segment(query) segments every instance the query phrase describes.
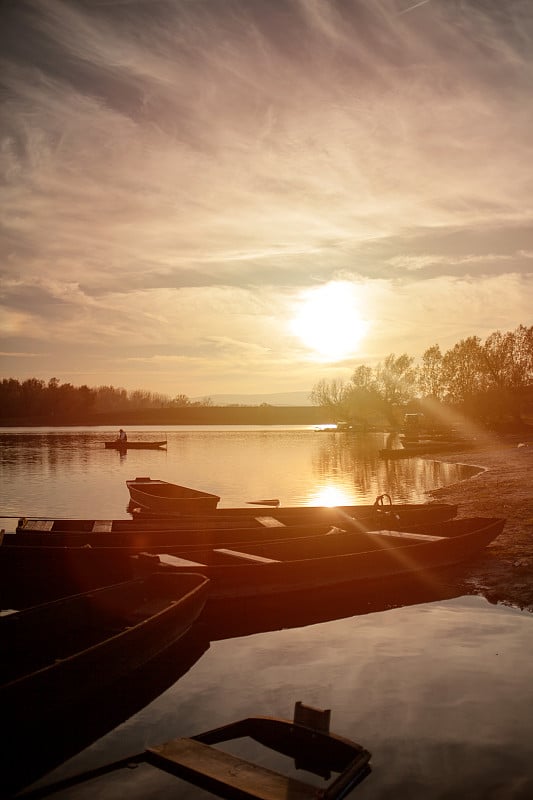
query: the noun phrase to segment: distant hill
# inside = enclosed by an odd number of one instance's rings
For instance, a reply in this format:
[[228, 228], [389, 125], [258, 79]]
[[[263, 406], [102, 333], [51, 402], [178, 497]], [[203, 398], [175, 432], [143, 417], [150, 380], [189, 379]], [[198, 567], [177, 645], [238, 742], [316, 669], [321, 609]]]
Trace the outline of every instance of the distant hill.
[[[251, 406], [260, 405], [264, 403], [275, 406], [295, 406], [299, 407], [311, 405], [309, 398], [310, 391], [293, 391], [293, 392], [262, 394], [225, 394], [207, 395], [216, 406], [233, 405], [240, 405]], [[203, 397], [191, 398], [192, 402], [201, 401]]]

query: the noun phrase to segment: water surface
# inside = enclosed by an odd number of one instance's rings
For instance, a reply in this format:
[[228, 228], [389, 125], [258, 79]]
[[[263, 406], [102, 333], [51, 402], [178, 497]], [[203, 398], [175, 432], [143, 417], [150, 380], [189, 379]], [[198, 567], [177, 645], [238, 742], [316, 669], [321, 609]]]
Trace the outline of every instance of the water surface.
[[[363, 798], [523, 800], [533, 797], [533, 766], [531, 762], [531, 708], [533, 703], [532, 620], [530, 613], [488, 603], [484, 598], [458, 596], [453, 573], [435, 582], [426, 581], [416, 587], [378, 585], [371, 597], [342, 592], [268, 601], [262, 608], [241, 601], [206, 612], [200, 625], [158, 664], [121, 685], [114, 697], [102, 699], [102, 708], [84, 709], [67, 728], [54, 734], [53, 746], [63, 738], [62, 751], [54, 753], [55, 763], [65, 762], [42, 780], [46, 783], [105, 763], [177, 736], [189, 735], [254, 714], [291, 717], [296, 700], [332, 711], [332, 731], [357, 740], [372, 752], [372, 772], [351, 796]], [[243, 505], [249, 500], [278, 497], [283, 505], [295, 504], [372, 502], [379, 493], [388, 492], [396, 502], [424, 502], [430, 489], [468, 478], [477, 469], [416, 458], [387, 463], [377, 457], [386, 437], [374, 435], [361, 439], [336, 433], [317, 433], [305, 426], [286, 428], [218, 428], [128, 429], [129, 438], [168, 438], [168, 451], [130, 451], [125, 455], [104, 449], [103, 441], [114, 438], [116, 429], [5, 429], [0, 432], [3, 515], [128, 518], [126, 479], [146, 474], [219, 494], [222, 506]], [[194, 800], [212, 795], [143, 766], [61, 792], [64, 798], [151, 798], [173, 796]], [[262, 762], [278, 769], [277, 759], [261, 753]]]

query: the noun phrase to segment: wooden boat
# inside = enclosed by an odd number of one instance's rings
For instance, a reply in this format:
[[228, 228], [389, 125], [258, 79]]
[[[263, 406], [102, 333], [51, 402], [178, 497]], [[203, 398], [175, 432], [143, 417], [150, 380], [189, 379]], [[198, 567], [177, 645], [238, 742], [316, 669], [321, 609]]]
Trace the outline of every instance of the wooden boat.
[[118, 439], [104, 443], [106, 449], [124, 450], [131, 449], [161, 449], [167, 446], [167, 440], [159, 441], [125, 441]]
[[30, 712], [30, 726], [37, 720], [49, 719], [51, 731], [61, 709], [99, 692], [149, 661], [184, 635], [199, 616], [207, 599], [209, 582], [205, 576], [189, 572], [185, 574], [157, 573], [35, 606], [0, 617], [0, 635], [4, 655], [0, 667], [0, 704], [3, 722], [9, 730], [25, 708]]
[[[57, 533], [25, 532], [4, 536], [0, 554], [4, 548], [23, 550], [35, 547], [47, 548], [52, 547], [88, 547], [113, 551], [118, 549], [132, 553], [144, 551], [151, 552], [159, 552], [163, 549], [178, 550], [228, 546], [235, 543], [258, 543], [276, 540], [300, 539], [314, 536], [325, 535], [336, 527], [328, 523], [267, 527], [251, 527], [162, 530], [137, 530], [112, 532], [107, 534], [88, 532], [61, 532]], [[347, 521], [344, 526], [352, 529], [356, 523]], [[357, 529], [366, 530], [366, 527], [357, 520]], [[368, 527], [375, 528], [376, 524], [369, 520]]]
[[464, 518], [428, 525], [408, 526], [399, 531], [387, 530], [358, 533], [337, 532], [329, 536], [317, 536], [286, 541], [278, 541], [234, 547], [154, 554], [144, 553], [132, 557], [137, 572], [160, 570], [199, 571], [211, 579], [211, 598], [266, 595], [290, 591], [318, 590], [344, 583], [351, 584], [450, 566], [474, 557], [500, 534], [505, 524], [505, 518]]
[[404, 526], [402, 531], [387, 530], [351, 533], [338, 529], [330, 535], [323, 534], [286, 540], [274, 540], [261, 543], [237, 542], [224, 546], [197, 548], [189, 546], [163, 547], [155, 553], [146, 551], [132, 555], [128, 547], [56, 547], [52, 546], [0, 547], [0, 607], [25, 607], [33, 603], [66, 595], [161, 570], [200, 572], [211, 579], [210, 598], [239, 597], [316, 590], [341, 584], [361, 584], [360, 590], [364, 592], [369, 579], [384, 579], [404, 574], [442, 568], [464, 561], [476, 555], [501, 532], [506, 521], [498, 518], [467, 518], [422, 525]]
[[159, 511], [177, 511], [181, 513], [208, 513], [215, 510], [220, 498], [216, 495], [160, 480], [154, 480], [148, 477], [136, 477], [135, 479], [126, 481], [131, 500], [141, 508]]
[[[87, 782], [92, 779], [140, 764], [146, 763], [229, 800], [316, 800], [339, 800], [345, 796], [370, 773], [371, 753], [358, 743], [330, 732], [331, 710], [314, 708], [297, 701], [292, 720], [266, 716], [250, 717], [189, 737], [177, 738], [163, 744], [149, 747], [142, 752], [68, 778], [46, 787], [46, 793], [55, 793]], [[294, 761], [294, 766], [283, 773], [263, 765], [267, 759], [263, 756], [261, 764], [250, 762], [217, 746], [229, 742], [249, 739]], [[298, 773], [301, 769], [324, 780], [323, 786], [302, 781]]]
[[333, 527], [340, 527], [345, 529], [366, 530], [387, 527], [397, 528], [414, 521], [418, 524], [435, 522], [456, 516], [457, 506], [434, 504], [424, 504], [403, 514], [384, 515], [371, 511], [353, 516], [335, 508], [302, 509], [302, 515], [260, 514], [254, 517], [243, 516], [197, 517], [140, 521], [118, 520], [20, 520], [15, 535], [6, 534], [3, 539], [4, 546], [59, 546], [124, 547], [153, 549], [162, 546], [212, 546], [239, 541], [269, 541], [275, 539], [297, 538], [325, 533]]
[[[274, 519], [283, 524], [301, 524], [306, 521], [333, 521], [335, 516], [346, 514], [351, 517], [358, 518], [374, 515], [382, 519], [394, 517], [407, 524], [416, 523], [417, 519], [431, 519], [435, 521], [449, 519], [457, 515], [457, 505], [436, 503], [406, 503], [394, 504], [389, 494], [380, 494], [372, 504], [325, 506], [278, 506], [266, 516]], [[196, 519], [201, 519], [202, 527], [206, 518], [210, 517], [210, 522], [219, 521], [222, 526], [227, 526], [223, 520], [228, 517], [233, 517], [230, 527], [235, 527], [237, 518], [245, 517], [252, 518], [265, 518], [264, 512], [251, 514], [251, 509], [244, 507], [234, 507], [218, 508], [206, 514], [193, 514], [186, 512], [153, 511], [140, 507], [131, 500], [128, 508], [133, 520], [143, 524], [172, 526], [172, 520], [184, 520], [185, 524], [194, 527]], [[270, 505], [273, 501], [266, 501]]]

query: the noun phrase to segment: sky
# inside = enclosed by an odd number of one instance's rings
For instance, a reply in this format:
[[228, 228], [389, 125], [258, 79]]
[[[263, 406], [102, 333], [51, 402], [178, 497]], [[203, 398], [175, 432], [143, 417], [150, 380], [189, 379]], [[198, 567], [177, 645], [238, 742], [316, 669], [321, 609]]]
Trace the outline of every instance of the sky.
[[533, 3], [526, 0], [50, 0], [4, 0], [0, 5], [0, 330], [0, 377], [51, 379], [92, 386], [105, 385], [194, 397], [244, 393], [308, 391], [321, 379], [348, 378], [359, 364], [373, 366], [390, 354], [407, 353], [417, 359], [435, 343], [444, 352], [463, 339], [533, 324]]

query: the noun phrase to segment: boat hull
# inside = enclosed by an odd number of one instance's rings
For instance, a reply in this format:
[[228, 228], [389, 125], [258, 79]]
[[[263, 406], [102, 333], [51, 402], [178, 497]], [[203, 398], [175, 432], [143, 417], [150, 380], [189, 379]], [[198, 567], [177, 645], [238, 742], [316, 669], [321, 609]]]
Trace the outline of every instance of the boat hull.
[[173, 644], [187, 632], [200, 614], [207, 599], [209, 583], [204, 576], [195, 574], [177, 575], [156, 574], [93, 590], [88, 594], [79, 594], [36, 606], [0, 618], [0, 632], [6, 655], [0, 673], [0, 697], [4, 724], [12, 713], [14, 723], [23, 708], [31, 708], [32, 719], [54, 717], [63, 709], [102, 689], [144, 665]]

